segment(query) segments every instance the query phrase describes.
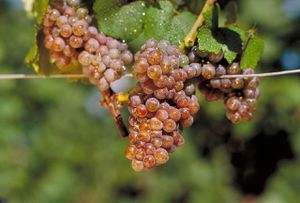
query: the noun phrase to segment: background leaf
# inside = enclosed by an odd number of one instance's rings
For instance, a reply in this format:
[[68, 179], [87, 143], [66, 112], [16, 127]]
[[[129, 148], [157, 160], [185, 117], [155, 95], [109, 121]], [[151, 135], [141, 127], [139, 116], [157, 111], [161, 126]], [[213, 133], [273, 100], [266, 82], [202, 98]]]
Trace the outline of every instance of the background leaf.
[[225, 10], [226, 16], [226, 20], [225, 24], [228, 25], [232, 25], [237, 23], [238, 19], [238, 7], [236, 1], [232, 0], [226, 5]]

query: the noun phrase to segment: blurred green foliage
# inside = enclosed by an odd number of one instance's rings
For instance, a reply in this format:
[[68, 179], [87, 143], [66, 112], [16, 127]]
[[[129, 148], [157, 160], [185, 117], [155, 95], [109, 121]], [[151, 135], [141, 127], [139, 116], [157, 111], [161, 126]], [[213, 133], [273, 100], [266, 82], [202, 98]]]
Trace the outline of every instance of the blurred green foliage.
[[[262, 95], [253, 121], [233, 127], [225, 118], [222, 103], [207, 103], [202, 100], [202, 109], [194, 127], [185, 131], [186, 145], [175, 152], [167, 164], [150, 172], [136, 173], [131, 170], [129, 161], [125, 159], [123, 153], [127, 140], [120, 139], [106, 110], [97, 108], [97, 102], [88, 102], [97, 96], [93, 87], [56, 80], [0, 81], [0, 202], [27, 203], [63, 203], [67, 202], [86, 203], [112, 202], [117, 203], [163, 203], [170, 202], [209, 203], [238, 202], [252, 190], [243, 188], [236, 180], [236, 174], [242, 169], [246, 169], [239, 181], [243, 181], [258, 168], [254, 157], [256, 152], [266, 152], [258, 154], [262, 159], [261, 164], [268, 163], [275, 157], [279, 157], [269, 174], [260, 173], [268, 179], [264, 192], [258, 196], [258, 202], [267, 203], [297, 203], [300, 197], [300, 160], [300, 96], [299, 91], [300, 78], [296, 76], [263, 79], [261, 87]], [[286, 18], [282, 10], [283, 0], [241, 0], [240, 5], [240, 24], [248, 29], [255, 24], [259, 32], [266, 39], [266, 52], [259, 71], [275, 71], [280, 69], [279, 59], [282, 52], [300, 42], [299, 32], [300, 22]], [[34, 21], [26, 16], [25, 12], [18, 7], [12, 6], [11, 1], [0, 1], [0, 73], [34, 73], [29, 67], [25, 67], [23, 60], [34, 39]], [[245, 153], [241, 162], [248, 160], [242, 167], [234, 162], [234, 156], [252, 147], [256, 137], [270, 140], [249, 154]], [[282, 145], [281, 141], [272, 147], [273, 139], [284, 130], [288, 145]], [[291, 149], [287, 156], [277, 154], [288, 149], [290, 143]], [[260, 188], [264, 182], [258, 182], [254, 187]], [[91, 111], [98, 112], [99, 117], [89, 113]]]

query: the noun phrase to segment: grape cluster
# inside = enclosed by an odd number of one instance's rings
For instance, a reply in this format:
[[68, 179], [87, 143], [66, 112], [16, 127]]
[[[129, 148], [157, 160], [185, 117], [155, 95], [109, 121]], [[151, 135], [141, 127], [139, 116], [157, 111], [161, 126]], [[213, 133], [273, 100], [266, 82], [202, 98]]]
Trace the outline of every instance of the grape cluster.
[[252, 119], [253, 115], [253, 111], [256, 107], [257, 99], [259, 96], [259, 91], [258, 87], [259, 83], [259, 79], [256, 77], [247, 77], [243, 78], [241, 77], [230, 79], [223, 78], [223, 79], [218, 78], [219, 76], [226, 75], [231, 75], [242, 74], [246, 75], [256, 73], [251, 68], [243, 70], [239, 67], [239, 63], [233, 63], [226, 68], [220, 64], [216, 66], [210, 63], [203, 65], [202, 70], [202, 78], [199, 84], [199, 89], [205, 96], [207, 101], [213, 101], [223, 99], [224, 101], [225, 108], [227, 111], [226, 116], [232, 123], [236, 124], [242, 121], [246, 121]]
[[126, 66], [130, 65], [134, 59], [133, 74], [137, 80], [136, 90], [129, 96], [128, 106], [129, 114], [129, 140], [130, 144], [125, 151], [126, 157], [131, 160], [132, 168], [136, 171], [147, 170], [165, 163], [169, 160], [169, 153], [174, 152], [176, 148], [184, 145], [184, 139], [182, 135], [182, 128], [191, 126], [194, 121], [194, 116], [201, 108], [195, 93], [195, 87], [191, 80], [195, 79], [199, 81], [198, 88], [208, 101], [223, 100], [227, 111], [226, 116], [233, 123], [238, 123], [252, 118], [259, 93], [259, 79], [255, 77], [247, 77], [228, 79], [219, 77], [224, 75], [241, 74], [247, 75], [255, 73], [253, 69], [242, 70], [237, 62], [227, 65], [222, 51], [218, 53], [209, 53], [200, 51], [197, 46], [192, 47], [187, 57], [183, 54], [178, 46], [171, 45], [168, 41], [164, 40], [159, 42], [153, 39], [148, 40], [134, 56], [128, 49], [127, 44], [107, 36], [99, 32], [97, 27], [93, 26], [92, 17], [89, 13], [88, 9], [80, 7], [80, 0], [60, 0], [50, 4], [43, 20], [44, 46], [49, 50], [50, 62], [56, 65], [61, 70], [67, 69], [69, 65], [78, 62], [82, 67], [83, 73], [89, 77], [91, 83], [95, 84], [102, 93], [110, 89], [110, 84], [120, 78], [126, 70]]
[[44, 46], [50, 50], [50, 62], [55, 63], [58, 68], [62, 69], [68, 66], [73, 60], [77, 60], [79, 53], [79, 49], [83, 49], [84, 43], [83, 36], [88, 35], [90, 31], [95, 30], [93, 27], [88, 27], [92, 20], [91, 16], [88, 15], [88, 10], [84, 8], [79, 8], [81, 2], [74, 0], [68, 0], [67, 2], [59, 1], [53, 4], [49, 5], [46, 13], [43, 19], [43, 33], [45, 34], [44, 41]]
[[103, 92], [109, 89], [111, 83], [119, 79], [123, 75], [126, 70], [126, 66], [132, 63], [133, 59], [133, 54], [129, 51], [126, 43], [119, 42], [118, 40], [108, 37], [103, 34], [97, 34], [96, 36], [89, 39], [85, 45], [85, 50], [80, 53], [78, 59], [84, 69], [83, 69], [86, 74], [89, 75], [90, 80], [93, 84], [97, 85], [99, 90]]
[[181, 133], [181, 127], [187, 127], [192, 125], [194, 120], [193, 116], [199, 111], [200, 107], [197, 97], [194, 94], [195, 89], [193, 85], [185, 83], [187, 79], [198, 77], [201, 73], [201, 67], [197, 64], [188, 65], [189, 62], [187, 56], [181, 54], [180, 49], [176, 46], [172, 46], [166, 41], [157, 42], [151, 39], [147, 41], [145, 45], [142, 46], [141, 51], [136, 54], [136, 60], [133, 67], [133, 71], [138, 81], [136, 92], [130, 96], [128, 107], [130, 113], [129, 122], [129, 140], [131, 144], [125, 151], [126, 157], [132, 161], [132, 168], [136, 171], [141, 171], [145, 169], [150, 169], [158, 165], [166, 163], [169, 159], [169, 153], [173, 152], [176, 148], [181, 146], [185, 143]]
[[58, 1], [53, 5], [49, 6], [46, 14], [43, 19], [43, 31], [45, 35], [44, 42], [45, 47], [50, 50], [50, 62], [55, 64], [59, 69], [64, 69], [74, 61], [78, 61], [82, 65], [84, 73], [88, 75], [92, 83], [98, 86], [101, 92], [109, 89], [110, 83], [120, 78], [125, 70], [125, 66], [130, 64], [133, 60], [133, 55], [128, 49], [127, 44], [101, 34], [95, 26], [92, 26], [92, 16], [89, 15], [89, 11], [85, 8], [80, 8], [80, 0], [67, 0], [65, 1]]
[[[259, 80], [256, 76], [252, 78], [247, 78], [243, 79], [239, 78], [232, 80], [232, 85], [233, 89], [238, 87], [238, 91], [235, 91], [227, 95], [224, 101], [225, 103], [225, 108], [227, 109], [227, 113], [226, 115], [229, 120], [233, 123], [236, 124], [242, 121], [244, 121], [251, 120], [253, 116], [253, 110], [255, 110], [257, 102], [257, 98], [259, 97], [260, 93], [258, 86], [259, 84]], [[252, 69], [245, 69], [242, 74], [254, 74], [254, 70]]]
[[248, 77], [242, 78], [242, 77], [230, 79], [223, 78], [223, 79], [217, 78], [223, 75], [250, 74], [255, 74], [254, 70], [250, 68], [245, 70], [242, 70], [237, 62], [230, 64], [225, 67], [221, 64], [227, 64], [224, 60], [224, 55], [222, 51], [218, 53], [210, 53], [204, 52], [199, 50], [198, 46], [193, 46], [188, 56], [190, 61], [195, 63], [197, 62], [202, 63], [202, 74], [200, 78], [199, 89], [205, 97], [207, 101], [214, 101], [224, 99], [225, 108], [227, 111], [226, 116], [232, 123], [236, 124], [244, 120], [250, 120], [253, 116], [253, 111], [256, 107], [257, 99], [259, 95], [259, 91], [258, 87], [259, 83], [259, 79], [256, 77]]
[[171, 45], [165, 40], [158, 42], [152, 39], [150, 39], [142, 46], [141, 51], [136, 54], [135, 59], [135, 63], [133, 67], [133, 72], [136, 77], [138, 81], [137, 87], [138, 91], [142, 92], [145, 94], [150, 95], [154, 94], [158, 99], [162, 100], [166, 99], [170, 100], [174, 99], [176, 93], [179, 92], [185, 88], [185, 82], [190, 79], [195, 78], [200, 76], [202, 70], [200, 64], [196, 63], [189, 64], [189, 60], [187, 56], [183, 54], [178, 46]]
[[[126, 149], [125, 154], [128, 159], [132, 160], [132, 168], [136, 171], [140, 171], [144, 169], [150, 169], [157, 165], [165, 164], [169, 159], [169, 153], [175, 151], [176, 147], [181, 147], [184, 143], [184, 139], [181, 133], [180, 126], [185, 127], [192, 125], [193, 121], [193, 115], [197, 113], [200, 107], [197, 98], [193, 95], [189, 97], [185, 95], [184, 90], [175, 95], [177, 99], [177, 103], [171, 103], [167, 100], [159, 100], [154, 95], [136, 94], [131, 95], [129, 101], [129, 110], [130, 114], [129, 121], [129, 131], [130, 133], [128, 138], [131, 144]], [[178, 104], [182, 105], [182, 109], [178, 107]]]

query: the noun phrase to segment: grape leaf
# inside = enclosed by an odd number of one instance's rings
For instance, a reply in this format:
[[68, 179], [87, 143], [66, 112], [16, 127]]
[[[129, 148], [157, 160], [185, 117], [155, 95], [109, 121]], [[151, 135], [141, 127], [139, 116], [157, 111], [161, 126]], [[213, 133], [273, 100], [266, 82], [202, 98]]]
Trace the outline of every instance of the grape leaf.
[[35, 14], [37, 17], [37, 21], [38, 25], [40, 25], [42, 21], [43, 16], [44, 16], [47, 11], [47, 7], [49, 2], [49, 0], [35, 0], [33, 6], [33, 10]]
[[152, 38], [159, 40], [168, 40], [172, 44], [178, 45], [184, 38], [188, 33], [192, 27], [196, 19], [196, 17], [191, 13], [187, 11], [182, 12], [175, 16], [174, 10], [174, 6], [168, 1], [159, 1], [160, 8], [151, 7], [147, 10], [144, 29], [144, 34], [147, 39]]
[[204, 51], [210, 52], [213, 53], [219, 53], [222, 49], [222, 45], [217, 41], [213, 35], [212, 30], [206, 27], [204, 27], [199, 30], [198, 35], [199, 50]]
[[256, 68], [257, 65], [263, 53], [264, 49], [264, 40], [260, 37], [254, 34], [250, 34], [249, 38], [241, 58], [241, 68], [245, 69], [246, 68]]
[[132, 41], [128, 42], [128, 45], [132, 52], [135, 53], [139, 51], [142, 44], [144, 44], [147, 39], [144, 34], [144, 32], [140, 34], [137, 38]]
[[222, 51], [224, 53], [224, 57], [228, 63], [232, 63], [236, 58], [238, 54], [242, 52], [242, 43], [244, 42], [245, 38], [244, 32], [236, 27], [229, 28], [218, 28], [218, 15], [220, 11], [220, 7], [217, 3], [215, 6], [204, 13], [204, 26], [199, 29], [198, 36], [198, 42], [199, 50], [212, 53], [218, 53]]
[[211, 27], [209, 28], [214, 29], [218, 28], [219, 18], [219, 13], [221, 9], [220, 8], [219, 4], [216, 4], [216, 5], [207, 10], [203, 15], [204, 19], [204, 25], [207, 27]]
[[161, 8], [159, 9], [151, 6], [147, 11], [145, 19], [145, 28], [144, 26], [145, 36], [148, 38], [152, 38], [152, 37], [158, 40], [161, 40], [166, 39], [166, 35], [168, 35], [171, 28], [171, 23], [173, 15], [173, 11], [174, 7], [173, 6], [170, 2], [166, 1], [160, 1], [159, 4]]
[[111, 1], [103, 0], [98, 0], [94, 3], [93, 10], [96, 12], [97, 16], [97, 17], [101, 15], [106, 16], [104, 17], [111, 15], [113, 13], [117, 12], [121, 7], [124, 3], [124, 1], [120, 0], [109, 0]]
[[[175, 44], [179, 44], [181, 41], [188, 33], [192, 27], [196, 19], [196, 18], [192, 13], [184, 11], [184, 12], [181, 13], [173, 18], [172, 22], [171, 27], [172, 30], [170, 30], [168, 40], [169, 38], [170, 43]], [[177, 29], [180, 28], [182, 29]]]
[[123, 1], [117, 0], [111, 2], [100, 0], [95, 2], [94, 8], [100, 29], [104, 33], [115, 38], [124, 40], [128, 43], [131, 50], [138, 50], [145, 41], [150, 38], [155, 38], [156, 40], [160, 40], [164, 39], [168, 40], [173, 44], [178, 44], [184, 38], [191, 28], [196, 19], [194, 15], [187, 11], [175, 14], [173, 4], [168, 1], [159, 1], [154, 4], [148, 4], [144, 1], [137, 1], [124, 5]]
[[196, 19], [194, 15], [187, 11], [177, 14], [179, 15], [174, 16], [174, 8], [172, 4], [168, 1], [159, 1], [160, 9], [152, 7], [150, 7], [147, 11], [145, 22], [145, 26], [144, 33], [147, 39], [154, 38], [157, 40], [168, 40], [172, 44], [179, 44], [184, 38], [188, 33], [193, 25]]
[[213, 53], [218, 53], [223, 50], [224, 56], [228, 63], [232, 63], [236, 58], [236, 57], [242, 50], [243, 36], [238, 32], [233, 29], [227, 28], [220, 28], [213, 30], [210, 29], [206, 27], [203, 27], [199, 29], [198, 38], [199, 50], [202, 51]]
[[[96, 1], [94, 8], [97, 14], [97, 18], [100, 30], [109, 36], [127, 41], [131, 41], [137, 38], [143, 31], [143, 25], [146, 9], [146, 4], [141, 1], [134, 2], [127, 5], [122, 6], [121, 2], [116, 0], [112, 1], [100, 1]], [[116, 4], [112, 4], [113, 1]]]
[[36, 72], [38, 72], [38, 66], [36, 62], [38, 61], [39, 55], [37, 40], [38, 30], [38, 28], [35, 29], [34, 38], [34, 45], [33, 45], [28, 53], [25, 58], [25, 63], [30, 64], [31, 64]]
[[38, 71], [38, 67], [37, 63], [36, 63], [39, 57], [38, 45], [37, 44], [37, 39], [39, 28], [38, 28], [42, 22], [42, 19], [45, 14], [47, 11], [49, 0], [35, 0], [33, 4], [33, 12], [36, 16], [37, 20], [37, 25], [35, 29], [34, 38], [34, 43], [32, 47], [27, 55], [25, 59], [25, 62], [28, 64], [32, 64], [35, 71]]
[[49, 0], [35, 0], [33, 4], [33, 12], [37, 19], [37, 24], [35, 28], [34, 39], [34, 43], [28, 54], [26, 55], [25, 59], [25, 63], [30, 64], [31, 64], [36, 72], [39, 72], [39, 68], [38, 63], [40, 55], [39, 52], [38, 42], [37, 38], [38, 38], [39, 27], [42, 22], [43, 17], [47, 11]]

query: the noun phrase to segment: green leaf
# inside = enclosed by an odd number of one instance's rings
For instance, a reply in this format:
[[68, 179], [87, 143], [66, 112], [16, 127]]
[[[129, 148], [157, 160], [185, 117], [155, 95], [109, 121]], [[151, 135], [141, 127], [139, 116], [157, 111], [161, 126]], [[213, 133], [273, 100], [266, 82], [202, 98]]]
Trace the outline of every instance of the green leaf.
[[42, 21], [43, 16], [46, 14], [49, 1], [50, 0], [35, 0], [33, 6], [33, 10], [37, 17], [38, 26], [39, 25], [40, 25]]
[[219, 4], [216, 4], [216, 5], [212, 7], [207, 11], [205, 12], [203, 16], [204, 16], [204, 25], [207, 27], [211, 27], [209, 28], [214, 29], [218, 28], [218, 24], [220, 8]]
[[28, 54], [26, 55], [25, 59], [25, 63], [30, 64], [31, 64], [36, 72], [39, 72], [39, 67], [38, 63], [40, 55], [39, 50], [38, 41], [37, 37], [38, 38], [39, 27], [42, 22], [43, 16], [46, 14], [49, 1], [50, 0], [35, 0], [33, 4], [33, 12], [36, 16], [37, 20], [37, 24], [35, 29], [34, 38], [34, 43]]
[[[120, 1], [106, 1], [106, 5], [103, 1], [96, 1], [94, 9], [98, 15], [97, 16], [98, 21], [100, 30], [109, 36], [127, 41], [131, 41], [137, 38], [143, 31], [143, 24], [146, 10], [146, 6], [144, 2], [140, 1], [134, 2], [130, 4], [120, 7], [122, 5]], [[111, 3], [113, 2], [116, 4]]]
[[[171, 30], [169, 30], [169, 34], [168, 38], [171, 44], [179, 44], [185, 37], [188, 33], [192, 27], [196, 19], [196, 18], [192, 13], [185, 11], [181, 13], [173, 18], [171, 26]], [[181, 29], [178, 29], [179, 28]]]
[[170, 2], [166, 1], [160, 1], [159, 4], [161, 8], [159, 9], [154, 7], [150, 7], [147, 11], [145, 19], [145, 25], [144, 30], [146, 38], [154, 38], [158, 40], [161, 40], [166, 39], [166, 35], [169, 35], [169, 32], [171, 28], [171, 23], [173, 16], [173, 11], [174, 7], [173, 6]]
[[141, 34], [139, 34], [141, 35], [132, 41], [128, 42], [128, 46], [130, 47], [132, 52], [135, 53], [139, 51], [142, 44], [144, 44], [147, 39], [144, 34], [144, 32]]
[[264, 40], [260, 37], [256, 35], [251, 35], [249, 38], [244, 51], [242, 55], [241, 62], [241, 68], [245, 69], [248, 68], [256, 68], [257, 65], [263, 53], [264, 49]]
[[187, 11], [180, 13], [175, 13], [173, 4], [168, 1], [159, 1], [155, 4], [148, 4], [143, 1], [138, 1], [123, 5], [122, 2], [117, 0], [109, 1], [100, 0], [95, 2], [94, 9], [101, 32], [115, 38], [124, 40], [128, 43], [131, 50], [138, 50], [143, 43], [148, 39], [153, 38], [157, 40], [161, 40], [163, 39], [168, 40], [173, 44], [178, 44], [187, 35], [196, 19], [196, 17], [191, 13]]
[[93, 8], [97, 15], [98, 18], [98, 15], [100, 19], [100, 15], [106, 16], [111, 15], [111, 14], [116, 12], [120, 9], [123, 4], [123, 1], [121, 0], [109, 0], [111, 1], [103, 0], [97, 0], [94, 4]]
[[39, 55], [37, 42], [37, 38], [38, 28], [36, 28], [36, 30], [34, 34], [34, 44], [27, 55], [26, 55], [25, 59], [25, 63], [30, 64], [32, 64], [35, 70], [35, 65], [34, 65], [38, 59]]
[[184, 38], [188, 33], [192, 27], [196, 19], [196, 17], [191, 13], [187, 11], [182, 12], [175, 16], [174, 10], [174, 6], [168, 1], [159, 1], [160, 8], [150, 7], [147, 11], [145, 21], [145, 25], [144, 34], [147, 39], [152, 38], [159, 40], [164, 40], [162, 39], [168, 40], [172, 44], [178, 45]]
[[221, 44], [217, 41], [213, 35], [212, 30], [211, 30], [208, 28], [204, 27], [199, 30], [198, 35], [199, 50], [204, 51], [205, 51], [213, 53], [217, 53], [221, 51], [222, 49], [222, 44]]
[[238, 54], [242, 52], [243, 37], [240, 33], [235, 31], [234, 29], [226, 28], [219, 28], [215, 30], [212, 30], [206, 27], [203, 27], [199, 30], [198, 37], [199, 50], [202, 51], [213, 53], [218, 53], [223, 50], [224, 56], [225, 60], [226, 59], [228, 63], [232, 63], [236, 58]]

